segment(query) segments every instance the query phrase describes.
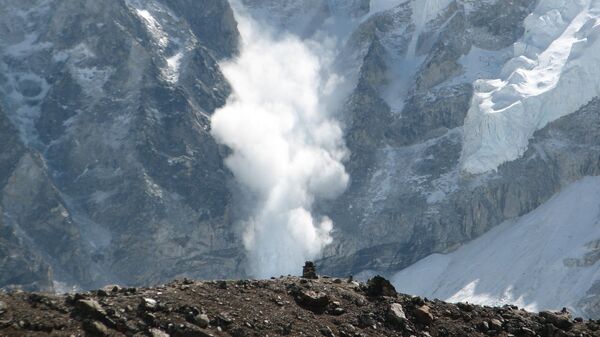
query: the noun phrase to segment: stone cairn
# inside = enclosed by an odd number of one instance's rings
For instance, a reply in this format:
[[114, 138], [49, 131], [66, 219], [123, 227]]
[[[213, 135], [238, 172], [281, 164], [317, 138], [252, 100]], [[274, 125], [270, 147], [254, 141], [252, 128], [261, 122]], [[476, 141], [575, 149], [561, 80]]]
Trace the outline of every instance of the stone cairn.
[[318, 279], [318, 277], [316, 273], [316, 267], [314, 263], [310, 261], [306, 261], [304, 266], [303, 269], [302, 278], [309, 279]]

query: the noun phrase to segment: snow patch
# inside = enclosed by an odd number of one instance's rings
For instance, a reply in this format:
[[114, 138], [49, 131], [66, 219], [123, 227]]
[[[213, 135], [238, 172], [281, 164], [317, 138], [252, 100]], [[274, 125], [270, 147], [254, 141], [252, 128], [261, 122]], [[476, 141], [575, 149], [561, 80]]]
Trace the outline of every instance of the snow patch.
[[6, 48], [6, 55], [11, 56], [17, 58], [21, 58], [36, 52], [51, 48], [52, 44], [48, 42], [38, 42], [39, 34], [35, 33], [26, 34], [24, 40], [16, 44], [14, 44]]
[[152, 37], [158, 48], [158, 52], [162, 57], [162, 64], [160, 68], [162, 78], [169, 83], [175, 84], [179, 81], [181, 65], [187, 54], [197, 46], [198, 42], [189, 28], [166, 7], [155, 1], [127, 0], [128, 5], [132, 8], [134, 12], [140, 19]]
[[166, 59], [167, 65], [166, 69], [164, 70], [164, 74], [168, 81], [172, 83], [176, 83], [179, 79], [180, 73], [181, 62], [184, 55], [183, 51], [179, 51], [173, 56]]
[[402, 292], [446, 300], [452, 302], [466, 301], [484, 305], [494, 305], [515, 304], [532, 311], [562, 308], [566, 306], [577, 314], [586, 315], [578, 306], [578, 302], [585, 297], [596, 280], [600, 279], [600, 264], [587, 256], [595, 246], [591, 244], [600, 238], [600, 177], [588, 177], [569, 186], [534, 211], [513, 221], [508, 221], [447, 255], [434, 254], [401, 271], [392, 278], [398, 290]]
[[141, 18], [147, 29], [160, 47], [165, 48], [167, 47], [169, 40], [168, 35], [163, 31], [162, 27], [159, 22], [155, 19], [149, 11], [145, 9], [140, 9], [136, 8], [135, 10], [138, 16]]

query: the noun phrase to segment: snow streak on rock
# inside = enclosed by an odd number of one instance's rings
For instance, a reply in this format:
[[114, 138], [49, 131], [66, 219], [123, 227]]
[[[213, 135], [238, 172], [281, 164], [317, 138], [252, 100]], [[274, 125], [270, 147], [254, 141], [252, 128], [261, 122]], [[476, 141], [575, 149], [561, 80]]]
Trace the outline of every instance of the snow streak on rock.
[[295, 273], [305, 260], [318, 257], [324, 247], [331, 242], [332, 222], [328, 217], [312, 215], [312, 204], [317, 200], [335, 198], [345, 189], [348, 179], [342, 161], [346, 154], [340, 127], [329, 115], [329, 105], [340, 78], [327, 72], [328, 62], [318, 51], [319, 46], [310, 41], [303, 41], [291, 35], [276, 36], [265, 27], [248, 17], [238, 15], [239, 28], [243, 39], [240, 57], [221, 65], [224, 74], [232, 86], [233, 93], [226, 106], [215, 113], [212, 119], [212, 133], [218, 141], [232, 149], [232, 153], [226, 160], [226, 164], [233, 172], [238, 182], [254, 196], [256, 204], [254, 211], [245, 222], [244, 244], [248, 252], [251, 273], [258, 277]]

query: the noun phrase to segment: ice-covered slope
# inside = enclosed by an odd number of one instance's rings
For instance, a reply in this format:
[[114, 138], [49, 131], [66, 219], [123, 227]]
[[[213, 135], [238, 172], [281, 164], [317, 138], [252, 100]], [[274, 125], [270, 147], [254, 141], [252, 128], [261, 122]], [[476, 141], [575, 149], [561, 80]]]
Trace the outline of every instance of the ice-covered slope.
[[600, 277], [599, 251], [600, 241], [600, 177], [589, 177], [572, 184], [536, 210], [514, 221], [507, 222], [450, 254], [445, 255], [435, 254], [400, 272], [393, 278], [399, 291], [452, 301], [466, 301], [479, 304], [498, 305], [515, 303], [529, 310], [559, 309], [566, 306], [581, 314], [586, 315], [585, 306], [582, 302]]
[[474, 97], [465, 124], [465, 139], [462, 157], [462, 166], [465, 171], [476, 174], [496, 169], [500, 164], [517, 159], [523, 154], [533, 133], [552, 121], [575, 111], [600, 93], [600, 42], [597, 38], [600, 32], [600, 1], [594, 0], [570, 1], [543, 0], [525, 21], [525, 34], [521, 40], [514, 44], [514, 57], [504, 65], [500, 78], [476, 81]]

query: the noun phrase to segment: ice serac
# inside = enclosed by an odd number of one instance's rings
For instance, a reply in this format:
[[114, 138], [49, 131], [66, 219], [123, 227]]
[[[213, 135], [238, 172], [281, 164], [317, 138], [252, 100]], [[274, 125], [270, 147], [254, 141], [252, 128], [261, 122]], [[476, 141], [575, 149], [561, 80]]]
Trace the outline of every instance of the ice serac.
[[432, 255], [395, 275], [394, 282], [399, 291], [456, 302], [467, 302], [484, 305], [500, 306], [506, 304], [516, 304], [530, 311], [558, 310], [566, 306], [577, 315], [593, 317], [597, 314], [593, 306], [587, 305], [596, 294], [594, 288], [598, 286], [600, 250], [600, 177], [588, 177], [572, 184], [534, 211], [515, 220], [503, 224], [448, 255]]
[[514, 44], [514, 57], [506, 63], [497, 79], [475, 81], [475, 91], [465, 124], [464, 144], [461, 160], [463, 170], [476, 174], [496, 169], [503, 163], [517, 159], [524, 153], [534, 132], [550, 122], [575, 111], [600, 93], [600, 40], [600, 2], [595, 0], [575, 1], [549, 1], [543, 0], [525, 21], [526, 32], [522, 39]]

